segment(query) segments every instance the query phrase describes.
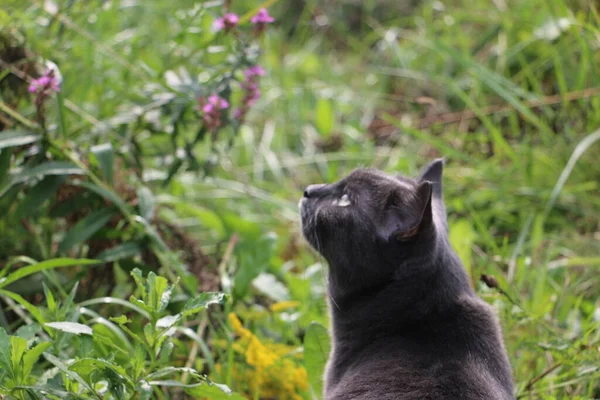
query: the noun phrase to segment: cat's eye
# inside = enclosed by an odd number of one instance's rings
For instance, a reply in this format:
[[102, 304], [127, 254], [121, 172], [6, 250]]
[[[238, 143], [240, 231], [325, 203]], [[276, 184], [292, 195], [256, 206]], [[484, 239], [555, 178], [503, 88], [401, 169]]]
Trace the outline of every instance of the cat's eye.
[[350, 205], [351, 203], [348, 195], [346, 194], [344, 194], [339, 200], [337, 204], [338, 206], [342, 207], [346, 207]]

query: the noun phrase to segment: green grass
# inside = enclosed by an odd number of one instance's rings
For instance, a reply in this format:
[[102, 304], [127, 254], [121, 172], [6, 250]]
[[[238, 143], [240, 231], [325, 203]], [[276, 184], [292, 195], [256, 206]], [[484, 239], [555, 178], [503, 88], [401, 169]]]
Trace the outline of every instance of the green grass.
[[[199, 357], [194, 366], [211, 378], [253, 398], [266, 398], [269, 389], [251, 390], [252, 364], [237, 351], [228, 312], [234, 312], [268, 349], [278, 344], [288, 346], [287, 360], [303, 365], [293, 354], [302, 350], [302, 338], [312, 321], [327, 325], [324, 267], [300, 236], [296, 203], [306, 184], [334, 181], [357, 166], [374, 166], [394, 173], [415, 174], [430, 158], [446, 156], [445, 187], [452, 241], [465, 264], [479, 294], [498, 309], [520, 397], [533, 399], [600, 398], [600, 334], [600, 257], [598, 133], [600, 114], [597, 38], [600, 33], [600, 15], [591, 3], [561, 0], [497, 1], [477, 0], [425, 1], [410, 11], [397, 11], [394, 1], [364, 1], [361, 24], [351, 27], [353, 9], [308, 0], [290, 37], [287, 32], [294, 23], [291, 1], [278, 1], [269, 10], [279, 21], [258, 43], [267, 75], [261, 79], [262, 96], [237, 134], [225, 129], [215, 142], [203, 141], [192, 149], [201, 168], [187, 161], [168, 184], [162, 184], [175, 152], [171, 145], [196, 136], [198, 122], [189, 110], [179, 116], [178, 137], [165, 130], [178, 105], [163, 106], [156, 95], [174, 93], [167, 71], [183, 76], [182, 68], [208, 82], [224, 73], [231, 43], [213, 36], [209, 29], [221, 6], [219, 2], [165, 1], [139, 2], [57, 2], [61, 13], [53, 16], [37, 0], [26, 6], [14, 1], [8, 8], [4, 32], [17, 27], [27, 37], [26, 46], [33, 54], [56, 62], [64, 78], [61, 96], [63, 123], [54, 104], [48, 111], [48, 134], [57, 146], [48, 150], [56, 160], [81, 159], [97, 178], [80, 183], [117, 206], [113, 211], [125, 217], [120, 224], [81, 243], [71, 236], [69, 249], [58, 247], [69, 228], [65, 218], [52, 215], [53, 193], [24, 221], [0, 221], [0, 266], [34, 262], [13, 257], [24, 256], [40, 261], [61, 256], [85, 258], [99, 235], [114, 245], [129, 243], [132, 256], [97, 267], [116, 271], [113, 284], [101, 282], [88, 293], [91, 298], [106, 296], [127, 300], [134, 289], [127, 271], [152, 265], [165, 277], [183, 276], [187, 246], [170, 251], [171, 239], [153, 220], [135, 219], [144, 210], [118, 186], [129, 186], [161, 220], [180, 227], [211, 260], [204, 266], [221, 277], [223, 291], [233, 295], [220, 310], [212, 310], [206, 322], [186, 321], [187, 335], [177, 335], [171, 365], [184, 366], [194, 339]], [[14, 316], [16, 298], [5, 295], [9, 291], [31, 297], [26, 288], [37, 282], [34, 292], [42, 293], [40, 278], [0, 292], [4, 328], [12, 333], [29, 318], [27, 309]], [[47, 271], [42, 278], [64, 302], [76, 279], [85, 283], [86, 268]], [[26, 96], [12, 110], [0, 109], [20, 130], [36, 119], [33, 104]], [[115, 185], [107, 181], [100, 156], [90, 157], [91, 146], [111, 142], [115, 160]], [[0, 203], [12, 215], [29, 192], [21, 185], [18, 191], [7, 191]], [[183, 278], [178, 291], [181, 301], [203, 285]], [[259, 7], [260, 1], [232, 2], [240, 15]], [[102, 317], [119, 316], [125, 311], [113, 305], [95, 308]], [[488, 289], [478, 278], [485, 273], [498, 278], [500, 290]], [[289, 310], [272, 312], [269, 305], [284, 300], [300, 302]], [[68, 345], [53, 355], [74, 356]], [[376, 144], [374, 136], [388, 132], [391, 137]], [[368, 129], [375, 116], [385, 128]], [[141, 333], [142, 324], [137, 316], [131, 329]], [[152, 252], [159, 261], [151, 263], [144, 250]], [[322, 145], [342, 141], [335, 149]], [[563, 17], [562, 29], [552, 25]], [[1, 104], [11, 103], [4, 93]], [[143, 185], [152, 191], [139, 194]]]

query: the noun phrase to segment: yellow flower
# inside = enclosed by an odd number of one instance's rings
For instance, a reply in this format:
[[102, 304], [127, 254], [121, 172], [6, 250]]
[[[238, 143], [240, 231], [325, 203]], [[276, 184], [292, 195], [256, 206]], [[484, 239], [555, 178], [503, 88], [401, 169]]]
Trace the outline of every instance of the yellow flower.
[[296, 365], [294, 361], [286, 356], [292, 352], [293, 348], [280, 344], [263, 343], [249, 330], [245, 328], [234, 313], [230, 313], [227, 318], [233, 330], [239, 337], [233, 345], [234, 351], [243, 354], [248, 365], [252, 367], [247, 370], [248, 375], [245, 380], [248, 384], [252, 393], [258, 393], [264, 397], [271, 397], [283, 400], [302, 400], [300, 393], [308, 389], [308, 379], [306, 371], [302, 366]]
[[281, 301], [283, 302], [278, 302], [271, 305], [270, 308], [272, 312], [278, 312], [292, 308], [295, 308], [300, 306], [302, 304], [298, 301]]

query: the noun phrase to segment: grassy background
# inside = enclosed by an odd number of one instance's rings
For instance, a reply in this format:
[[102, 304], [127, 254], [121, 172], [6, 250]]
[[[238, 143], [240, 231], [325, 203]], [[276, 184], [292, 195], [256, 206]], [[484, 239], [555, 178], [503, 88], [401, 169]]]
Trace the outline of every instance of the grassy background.
[[[12, 3], [4, 21], [26, 32], [26, 48], [57, 63], [63, 76], [64, 115], [73, 147], [86, 151], [92, 145], [109, 141], [124, 156], [135, 142], [144, 146], [145, 182], [155, 194], [160, 217], [180, 228], [211, 258], [221, 261], [232, 236], [238, 237], [232, 254], [221, 265], [221, 275], [231, 277], [235, 302], [227, 304], [260, 339], [299, 348], [306, 329], [312, 320], [327, 324], [323, 264], [300, 238], [296, 204], [306, 184], [334, 181], [357, 166], [370, 166], [411, 175], [435, 156], [448, 157], [445, 187], [452, 239], [480, 295], [498, 308], [520, 395], [530, 398], [600, 398], [599, 322], [600, 212], [598, 146], [600, 119], [600, 77], [598, 73], [600, 25], [599, 11], [592, 2], [557, 0], [463, 0], [407, 2], [376, 0], [361, 2], [307, 0], [302, 8], [294, 1], [275, 1], [269, 11], [279, 21], [261, 40], [261, 63], [268, 72], [261, 82], [263, 96], [228, 149], [204, 146], [196, 150], [201, 160], [213, 160], [210, 178], [188, 171], [176, 176], [166, 187], [156, 178], [165, 175], [163, 137], [136, 118], [152, 111], [151, 88], [168, 86], [167, 71], [183, 68], [208, 72], [228, 54], [207, 51], [204, 31], [220, 11], [220, 3], [203, 3], [206, 9], [186, 0], [160, 1], [58, 2], [60, 13], [54, 15], [53, 2]], [[5, 258], [23, 254], [40, 260], [44, 256], [22, 228], [0, 223]], [[247, 382], [226, 361], [208, 372], [214, 379], [247, 393]], [[231, 360], [231, 341], [219, 346], [217, 338], [212, 349], [218, 360]], [[139, 182], [133, 166], [127, 164], [117, 172], [124, 182]], [[259, 5], [256, 1], [233, 1], [232, 9], [241, 14]], [[126, 290], [99, 286], [92, 292], [125, 298]], [[490, 289], [478, 280], [482, 273], [495, 276], [501, 290]], [[271, 311], [270, 305], [286, 300], [299, 301], [289, 311]], [[40, 218], [32, 220], [43, 229], [57, 222]], [[34, 115], [32, 105], [20, 104], [24, 116]], [[228, 337], [215, 328], [214, 338]], [[214, 317], [224, 323], [224, 315]]]

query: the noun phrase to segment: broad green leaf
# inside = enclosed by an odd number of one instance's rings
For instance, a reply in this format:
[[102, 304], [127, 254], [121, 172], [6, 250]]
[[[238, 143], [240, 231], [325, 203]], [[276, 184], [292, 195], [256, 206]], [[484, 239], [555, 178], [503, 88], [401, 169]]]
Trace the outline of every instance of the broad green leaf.
[[30, 189], [25, 197], [20, 202], [15, 212], [15, 218], [19, 219], [33, 215], [41, 207], [44, 202], [54, 196], [58, 189], [65, 180], [65, 176], [47, 176]]
[[33, 143], [39, 140], [41, 136], [31, 132], [25, 131], [19, 131], [12, 130], [8, 131], [4, 131], [0, 132], [0, 149], [22, 146], [28, 144]]
[[110, 184], [112, 184], [114, 175], [113, 171], [114, 167], [114, 151], [110, 143], [106, 143], [91, 147], [90, 151], [92, 152], [98, 161], [102, 170], [103, 175], [106, 181]]
[[92, 329], [88, 326], [83, 324], [72, 322], [64, 321], [66, 322], [49, 322], [44, 325], [60, 331], [73, 334], [77, 334], [77, 335], [81, 334], [92, 335], [93, 333]]
[[35, 273], [45, 270], [80, 265], [86, 265], [97, 264], [98, 260], [65, 258], [56, 258], [21, 268], [12, 273], [0, 280], [0, 288], [5, 287], [13, 282]]
[[324, 326], [317, 323], [311, 323], [307, 329], [304, 339], [304, 357], [310, 385], [317, 396], [321, 396], [323, 389], [323, 375], [325, 367], [330, 351], [330, 340], [327, 330]]
[[68, 250], [78, 244], [84, 242], [103, 227], [115, 214], [114, 210], [105, 207], [104, 209], [92, 211], [86, 217], [79, 221], [77, 223], [64, 237], [58, 248], [58, 252], [62, 253]]
[[26, 380], [33, 369], [33, 367], [40, 357], [48, 348], [52, 346], [52, 342], [43, 342], [38, 344], [28, 351], [26, 353], [23, 358], [23, 364], [22, 375]]
[[98, 254], [97, 258], [104, 262], [112, 262], [126, 258], [130, 258], [135, 256], [141, 253], [142, 249], [138, 243], [134, 242], [127, 242], [105, 250]]
[[0, 367], [8, 372], [12, 376], [13, 372], [11, 359], [12, 349], [11, 341], [10, 337], [2, 327], [0, 327]]
[[27, 181], [33, 178], [38, 178], [50, 175], [85, 175], [85, 171], [79, 167], [72, 163], [68, 162], [48, 161], [31, 168], [25, 169], [14, 175], [12, 181], [13, 184]]
[[334, 124], [334, 114], [332, 105], [330, 100], [323, 98], [319, 98], [316, 104], [315, 117], [315, 125], [318, 131], [323, 135], [330, 135], [332, 132]]
[[209, 305], [214, 304], [222, 304], [226, 298], [226, 296], [224, 293], [216, 292], [205, 292], [187, 301], [183, 309], [182, 314], [185, 317], [195, 314], [206, 309]]
[[[27, 341], [21, 337], [15, 336], [10, 336], [11, 344], [11, 357], [12, 369], [16, 377], [22, 377], [21, 361], [27, 349]], [[19, 378], [16, 379], [20, 380]]]
[[154, 216], [155, 206], [155, 200], [153, 195], [151, 191], [146, 187], [142, 186], [137, 191], [138, 205], [139, 215], [148, 221], [152, 221]]
[[33, 341], [33, 340], [42, 330], [41, 326], [36, 323], [32, 323], [27, 325], [23, 325], [17, 329], [17, 331], [13, 335], [21, 337], [29, 342]]

